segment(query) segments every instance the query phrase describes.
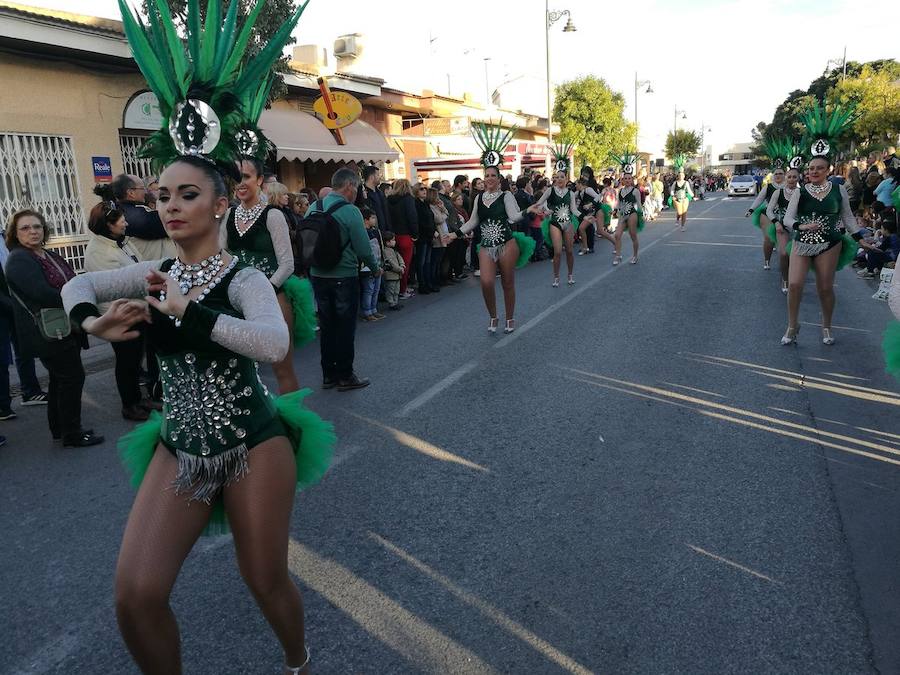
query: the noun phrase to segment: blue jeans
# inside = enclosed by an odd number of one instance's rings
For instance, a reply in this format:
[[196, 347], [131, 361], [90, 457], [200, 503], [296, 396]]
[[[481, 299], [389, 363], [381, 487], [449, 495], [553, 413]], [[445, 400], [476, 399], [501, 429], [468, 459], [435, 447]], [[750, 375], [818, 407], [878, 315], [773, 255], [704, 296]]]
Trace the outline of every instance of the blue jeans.
[[382, 276], [376, 277], [370, 273], [360, 277], [361, 297], [361, 311], [364, 316], [370, 316], [377, 313], [377, 305], [381, 284]]
[[8, 367], [14, 359], [19, 378], [20, 387], [23, 399], [41, 393], [40, 385], [36, 375], [34, 358], [23, 358], [19, 356], [17, 338], [12, 322], [8, 317], [0, 316], [0, 371], [0, 409], [9, 409], [11, 405], [10, 385], [8, 371]]
[[441, 247], [433, 247], [431, 253], [431, 258], [429, 268], [429, 278], [428, 283], [433, 288], [438, 288], [441, 280], [441, 265], [445, 252], [445, 248]]
[[416, 258], [418, 287], [420, 292], [434, 287], [429, 278], [432, 253], [432, 246], [430, 241], [423, 243], [420, 241], [416, 243]]
[[323, 378], [328, 381], [349, 379], [353, 373], [355, 332], [357, 323], [357, 314], [359, 306], [360, 284], [358, 277], [327, 278], [311, 276], [320, 324], [320, 347]]

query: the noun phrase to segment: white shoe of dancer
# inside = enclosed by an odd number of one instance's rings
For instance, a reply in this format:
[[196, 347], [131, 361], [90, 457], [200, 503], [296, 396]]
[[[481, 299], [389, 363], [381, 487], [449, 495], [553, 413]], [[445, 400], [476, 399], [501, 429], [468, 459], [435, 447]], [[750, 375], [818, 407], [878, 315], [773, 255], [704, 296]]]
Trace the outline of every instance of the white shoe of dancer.
[[507, 334], [513, 333], [516, 327], [514, 319], [506, 319], [506, 326], [504, 332]]
[[573, 275], [569, 275], [568, 277], [567, 284], [571, 286], [574, 285], [575, 285], [575, 281]]
[[488, 332], [491, 334], [496, 334], [498, 326], [498, 318], [491, 318], [489, 323]]
[[831, 345], [835, 344], [835, 339], [832, 334], [830, 328], [822, 328], [822, 341], [824, 345]]
[[781, 345], [787, 346], [793, 344], [797, 342], [797, 338], [800, 328], [799, 326], [793, 328], [789, 326], [785, 334], [781, 339]]
[[556, 288], [559, 287], [560, 283], [560, 281], [558, 277], [556, 279], [555, 277], [552, 283], [552, 287]]
[[616, 266], [620, 264], [622, 260], [622, 256], [620, 255], [614, 255], [613, 262], [613, 266]]
[[781, 289], [783, 294], [788, 294], [789, 288], [788, 286], [788, 282], [784, 281], [782, 281], [782, 287]]
[[635, 256], [630, 260], [630, 264], [635, 265], [637, 264], [638, 260], [637, 256]]

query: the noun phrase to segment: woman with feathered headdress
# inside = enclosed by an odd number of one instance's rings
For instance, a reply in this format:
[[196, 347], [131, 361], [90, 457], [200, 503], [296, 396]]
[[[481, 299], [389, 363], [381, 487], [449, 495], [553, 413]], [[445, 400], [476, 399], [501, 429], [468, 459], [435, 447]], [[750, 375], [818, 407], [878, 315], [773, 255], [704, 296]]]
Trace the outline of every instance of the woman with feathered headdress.
[[[264, 0], [257, 1], [240, 31], [235, 30], [239, 0], [232, 0], [223, 22], [218, 2], [209, 2], [205, 26], [201, 28], [199, 0], [189, 0], [185, 50], [164, 0], [151, 3], [147, 26], [120, 0], [124, 26], [136, 61], [157, 96], [166, 122], [143, 149], [160, 168], [158, 212], [178, 252], [174, 259], [138, 263], [118, 270], [83, 274], [63, 287], [63, 302], [75, 326], [104, 340], [119, 341], [136, 337], [135, 323], [150, 321], [149, 333], [157, 351], [164, 394], [164, 409], [119, 441], [123, 459], [138, 490], [124, 533], [116, 573], [116, 607], [119, 626], [129, 651], [143, 672], [181, 673], [179, 628], [168, 601], [183, 562], [201, 533], [233, 532], [239, 567], [259, 606], [282, 644], [286, 673], [308, 673], [301, 595], [288, 572], [286, 550], [295, 490], [316, 481], [327, 469], [335, 439], [332, 427], [301, 405], [309, 389], [273, 398], [259, 378], [257, 361], [276, 362], [285, 356], [290, 337], [270, 278], [220, 247], [220, 224], [229, 206], [224, 174], [236, 179], [236, 160], [260, 134], [244, 103], [277, 58], [306, 5], [300, 6], [259, 54], [244, 64], [244, 51]], [[102, 314], [98, 304], [112, 303]]]
[[787, 162], [785, 176], [783, 185], [773, 191], [766, 207], [766, 216], [769, 222], [766, 232], [766, 239], [778, 249], [782, 290], [783, 294], [788, 294], [789, 263], [790, 259], [788, 251], [791, 233], [789, 229], [784, 225], [784, 216], [790, 199], [794, 192], [798, 188], [803, 160], [801, 156], [794, 154], [794, 149], [791, 145], [791, 157]]
[[686, 218], [690, 203], [694, 197], [693, 191], [690, 184], [685, 178], [684, 166], [687, 158], [682, 154], [678, 154], [674, 160], [674, 166], [676, 173], [676, 178], [671, 187], [670, 203], [674, 208], [676, 212], [676, 222], [680, 224], [680, 230], [684, 232], [686, 225]]
[[639, 247], [638, 233], [644, 229], [644, 221], [640, 189], [635, 186], [634, 179], [636, 168], [636, 156], [632, 153], [626, 152], [619, 156], [613, 155], [613, 159], [621, 166], [621, 184], [616, 193], [618, 217], [618, 223], [614, 235], [614, 252], [613, 265], [619, 265], [622, 260], [622, 237], [627, 229], [632, 241], [633, 253], [630, 264], [637, 264]]
[[[849, 198], [844, 187], [829, 180], [833, 165], [832, 161], [835, 147], [841, 133], [853, 121], [853, 106], [847, 107], [837, 104], [829, 114], [824, 106], [816, 102], [802, 117], [807, 133], [803, 146], [809, 157], [807, 168], [808, 182], [791, 195], [783, 220], [785, 226], [793, 229], [790, 257], [788, 301], [788, 327], [781, 341], [783, 345], [795, 344], [799, 330], [799, 312], [805, 279], [811, 265], [815, 270], [816, 284], [822, 311], [822, 343], [828, 346], [835, 342], [831, 329], [835, 300], [833, 285], [835, 272], [853, 260], [856, 252], [859, 226], [851, 209]], [[844, 233], [844, 228], [854, 235], [853, 240]]]
[[480, 240], [478, 252], [482, 293], [490, 318], [488, 330], [489, 334], [496, 334], [498, 325], [495, 288], [496, 274], [499, 269], [504, 297], [506, 317], [505, 333], [512, 333], [516, 327], [514, 315], [516, 298], [515, 289], [515, 269], [527, 264], [535, 248], [534, 239], [511, 229], [511, 224], [521, 219], [522, 214], [511, 192], [501, 190], [500, 168], [504, 161], [504, 153], [507, 145], [514, 135], [515, 129], [504, 130], [500, 126], [482, 123], [473, 123], [473, 134], [482, 152], [481, 162], [484, 167], [484, 191], [477, 195], [473, 202], [471, 215], [468, 221], [458, 230], [441, 238], [445, 244], [463, 237], [480, 226]]
[[553, 183], [542, 195], [538, 201], [528, 208], [529, 212], [544, 215], [544, 220], [542, 224], [546, 241], [550, 240], [553, 253], [553, 279], [552, 284], [554, 288], [560, 285], [559, 275], [562, 251], [565, 250], [568, 275], [567, 285], [574, 285], [574, 236], [580, 214], [577, 205], [576, 193], [568, 188], [568, 182], [572, 144], [560, 144], [555, 147], [554, 152], [555, 157]]
[[771, 163], [771, 180], [764, 189], [760, 189], [744, 217], [753, 217], [753, 224], [763, 232], [763, 244], [764, 270], [769, 270], [771, 257], [774, 250], [775, 242], [767, 235], [771, 222], [766, 214], [767, 206], [775, 191], [784, 187], [785, 176], [789, 161], [793, 155], [793, 145], [789, 140], [778, 138], [766, 140], [764, 144], [765, 151]]

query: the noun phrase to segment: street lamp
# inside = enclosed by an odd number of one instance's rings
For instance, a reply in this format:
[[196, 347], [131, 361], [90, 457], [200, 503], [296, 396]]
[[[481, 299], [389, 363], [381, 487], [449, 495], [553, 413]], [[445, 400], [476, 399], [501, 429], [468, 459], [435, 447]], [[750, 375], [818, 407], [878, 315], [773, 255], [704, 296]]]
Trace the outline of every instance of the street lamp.
[[648, 80], [639, 80], [637, 72], [635, 72], [634, 89], [634, 120], [636, 127], [638, 123], [638, 90], [644, 86], [648, 87], [644, 93], [650, 94], [653, 93], [651, 82]]
[[701, 172], [705, 171], [706, 158], [705, 137], [705, 132], [712, 132], [711, 128], [705, 126], [705, 122], [701, 122]]
[[[572, 21], [570, 10], [553, 11], [549, 10], [549, 0], [545, 0], [545, 38], [546, 60], [546, 80], [547, 118], [547, 138], [548, 146], [552, 144], [552, 119], [551, 96], [550, 69], [550, 30], [553, 24], [564, 16], [568, 17], [567, 22], [562, 31], [566, 33], [577, 31]], [[547, 158], [547, 167], [549, 172], [550, 158], [550, 154], [548, 151]]]
[[485, 73], [486, 101], [486, 107], [490, 107], [492, 103], [489, 86], [488, 63], [491, 59], [491, 57], [483, 57]]
[[678, 115], [681, 114], [681, 119], [687, 119], [685, 110], [679, 110], [676, 105], [674, 109], [674, 116], [673, 135], [674, 138], [674, 132], [677, 132], [677, 123]]
[[827, 75], [829, 72], [832, 66], [842, 69], [842, 80], [846, 78], [846, 68], [847, 64], [846, 49], [845, 45], [842, 59], [829, 59], [826, 64], [825, 70], [822, 75]]

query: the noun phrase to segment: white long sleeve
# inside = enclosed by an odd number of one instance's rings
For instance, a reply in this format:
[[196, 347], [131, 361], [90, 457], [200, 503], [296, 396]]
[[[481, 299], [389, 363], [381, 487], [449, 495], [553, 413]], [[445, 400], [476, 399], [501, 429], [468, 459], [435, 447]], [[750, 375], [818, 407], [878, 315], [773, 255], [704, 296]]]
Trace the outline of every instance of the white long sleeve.
[[[750, 211], [755, 211], [765, 200], [765, 196], [767, 191], [767, 186], [762, 186], [751, 205], [749, 208]], [[773, 186], [777, 188], [779, 186]]]
[[[274, 362], [284, 357], [288, 350], [289, 334], [272, 285], [264, 274], [253, 268], [245, 268], [237, 273], [228, 288], [229, 301], [243, 315], [243, 319], [222, 314], [218, 315], [211, 334], [212, 340], [237, 353], [259, 361]], [[68, 282], [62, 289], [63, 305], [67, 313], [80, 304], [96, 305], [120, 299], [143, 299], [147, 293], [146, 275], [152, 270], [158, 270], [162, 261], [149, 261], [114, 270], [81, 274]]]
[[793, 228], [796, 223], [800, 195], [800, 191], [807, 188], [801, 186], [794, 190], [789, 200], [783, 221], [783, 225], [788, 228]]
[[772, 195], [767, 205], [766, 212], [767, 218], [771, 221], [775, 220], [775, 211], [777, 208], [779, 197], [783, 189], [777, 189]]
[[[504, 192], [498, 199], [503, 199], [503, 201], [507, 217], [509, 223], [514, 223], [522, 218], [522, 211], [519, 210], [518, 205], [512, 194], [508, 192]], [[469, 219], [460, 229], [463, 234], [467, 234], [476, 228], [480, 222], [478, 215], [478, 208], [479, 200], [483, 199], [483, 195], [479, 195], [472, 207], [472, 212]]]
[[585, 187], [584, 193], [596, 202], [599, 203], [600, 201], [600, 197], [594, 189], [590, 187]]
[[268, 211], [267, 220], [267, 229], [270, 235], [276, 256], [278, 267], [269, 280], [273, 287], [279, 288], [294, 272], [294, 262], [293, 253], [288, 226], [284, 215], [280, 210], [272, 208]]

